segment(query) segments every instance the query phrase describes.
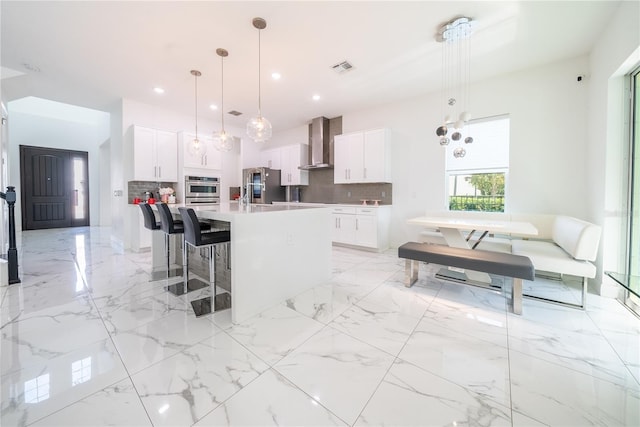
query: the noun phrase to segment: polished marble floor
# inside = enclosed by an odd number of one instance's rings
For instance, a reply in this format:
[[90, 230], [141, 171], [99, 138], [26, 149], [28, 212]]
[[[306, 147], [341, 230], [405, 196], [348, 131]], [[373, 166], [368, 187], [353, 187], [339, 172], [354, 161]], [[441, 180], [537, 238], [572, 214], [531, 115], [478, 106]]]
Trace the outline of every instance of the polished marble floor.
[[[173, 426], [246, 425], [337, 426], [352, 425], [423, 426], [640, 426], [640, 321], [616, 301], [589, 294], [586, 311], [525, 299], [522, 316], [510, 314], [505, 296], [497, 291], [443, 282], [432, 277], [436, 266], [421, 266], [420, 281], [409, 290], [402, 285], [403, 265], [392, 250], [382, 255], [334, 247], [332, 280], [282, 303], [241, 324], [231, 324], [228, 311], [196, 319], [188, 301], [203, 294], [177, 297], [164, 291], [164, 281], [149, 282], [150, 255], [114, 251], [108, 227], [24, 232], [20, 240], [21, 284], [0, 288], [1, 426]], [[535, 292], [578, 301], [578, 288], [540, 280], [526, 284]]]

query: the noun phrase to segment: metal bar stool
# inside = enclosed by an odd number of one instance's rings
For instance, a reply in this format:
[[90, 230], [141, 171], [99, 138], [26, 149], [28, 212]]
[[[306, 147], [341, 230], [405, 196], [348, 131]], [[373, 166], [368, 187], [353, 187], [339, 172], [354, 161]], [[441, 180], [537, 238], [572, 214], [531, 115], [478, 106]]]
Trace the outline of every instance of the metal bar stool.
[[[157, 220], [155, 215], [150, 205], [146, 203], [140, 203], [139, 205], [141, 209], [143, 215], [144, 227], [148, 229], [153, 232], [161, 232], [161, 223]], [[171, 274], [168, 272], [157, 271], [155, 268], [156, 265], [154, 261], [153, 266], [155, 267], [152, 269], [151, 276], [151, 280], [158, 280], [163, 278], [167, 277]], [[168, 253], [168, 246], [166, 249]], [[165, 246], [166, 244], [166, 238], [165, 240]]]
[[[174, 219], [172, 214], [167, 204], [163, 203], [156, 204], [160, 218], [160, 226], [165, 235], [167, 269], [167, 278], [169, 277], [170, 265], [170, 235], [181, 234], [183, 238], [182, 240], [183, 252], [182, 265], [182, 273], [185, 278], [182, 283], [178, 283], [167, 286], [166, 290], [178, 296], [192, 291], [204, 288], [207, 284], [194, 280], [189, 282], [186, 278], [186, 246], [184, 242], [184, 226], [183, 221]], [[208, 224], [202, 224], [203, 227], [208, 227]]]
[[[196, 316], [199, 316], [226, 309], [231, 308], [231, 296], [227, 291], [218, 295], [215, 277], [215, 245], [230, 242], [230, 230], [218, 230], [207, 232], [203, 231], [194, 210], [190, 208], [178, 207], [184, 226], [184, 238], [186, 243], [197, 248], [209, 246], [209, 280], [213, 287], [212, 297], [208, 297], [197, 300], [191, 302], [193, 308]], [[185, 267], [185, 281], [188, 276], [188, 257]]]

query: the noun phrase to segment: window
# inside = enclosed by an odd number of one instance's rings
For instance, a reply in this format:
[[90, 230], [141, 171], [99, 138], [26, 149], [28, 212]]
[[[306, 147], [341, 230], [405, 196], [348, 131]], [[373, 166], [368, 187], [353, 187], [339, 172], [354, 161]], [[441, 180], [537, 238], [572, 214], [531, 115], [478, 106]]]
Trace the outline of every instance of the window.
[[455, 158], [452, 151], [461, 144], [452, 142], [446, 148], [446, 164], [448, 204], [449, 210], [468, 211], [490, 211], [505, 212], [505, 187], [508, 175], [509, 159], [509, 128], [510, 120], [508, 116], [499, 116], [484, 119], [474, 120], [468, 124], [468, 130], [464, 133], [473, 137], [474, 141], [470, 144], [463, 144], [467, 154], [461, 158]]
[[631, 206], [629, 230], [629, 274], [636, 276], [640, 275], [640, 172], [640, 69], [636, 69], [631, 75], [631, 81], [632, 103], [631, 112], [632, 116], [630, 133], [631, 137], [631, 154], [630, 205]]

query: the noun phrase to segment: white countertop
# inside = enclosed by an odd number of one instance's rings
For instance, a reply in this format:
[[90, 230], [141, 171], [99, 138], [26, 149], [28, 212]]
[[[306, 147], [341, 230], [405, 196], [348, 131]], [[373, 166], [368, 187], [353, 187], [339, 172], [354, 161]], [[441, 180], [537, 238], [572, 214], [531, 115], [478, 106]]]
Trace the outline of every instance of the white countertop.
[[352, 207], [375, 208], [382, 208], [389, 207], [392, 205], [380, 205], [356, 203], [327, 203], [305, 202], [273, 202], [274, 205], [289, 206], [296, 206], [319, 207]]
[[265, 214], [284, 213], [294, 211], [299, 211], [325, 208], [325, 206], [316, 205], [316, 206], [287, 205], [273, 204], [252, 204], [244, 206], [237, 203], [232, 203], [225, 202], [218, 204], [196, 204], [198, 205], [173, 204], [168, 206], [175, 212], [180, 207], [188, 207], [194, 209], [198, 217], [205, 219], [212, 219], [230, 221], [234, 218], [251, 214]]

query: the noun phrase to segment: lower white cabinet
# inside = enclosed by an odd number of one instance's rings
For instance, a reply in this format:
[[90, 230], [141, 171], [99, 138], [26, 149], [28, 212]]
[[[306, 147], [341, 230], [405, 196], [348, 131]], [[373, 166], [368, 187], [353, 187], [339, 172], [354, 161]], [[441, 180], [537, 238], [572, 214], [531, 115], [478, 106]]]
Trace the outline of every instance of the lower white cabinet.
[[389, 236], [390, 206], [371, 207], [337, 206], [332, 211], [333, 217], [332, 240], [334, 243], [350, 245], [373, 249], [380, 251], [387, 249], [389, 245]]

